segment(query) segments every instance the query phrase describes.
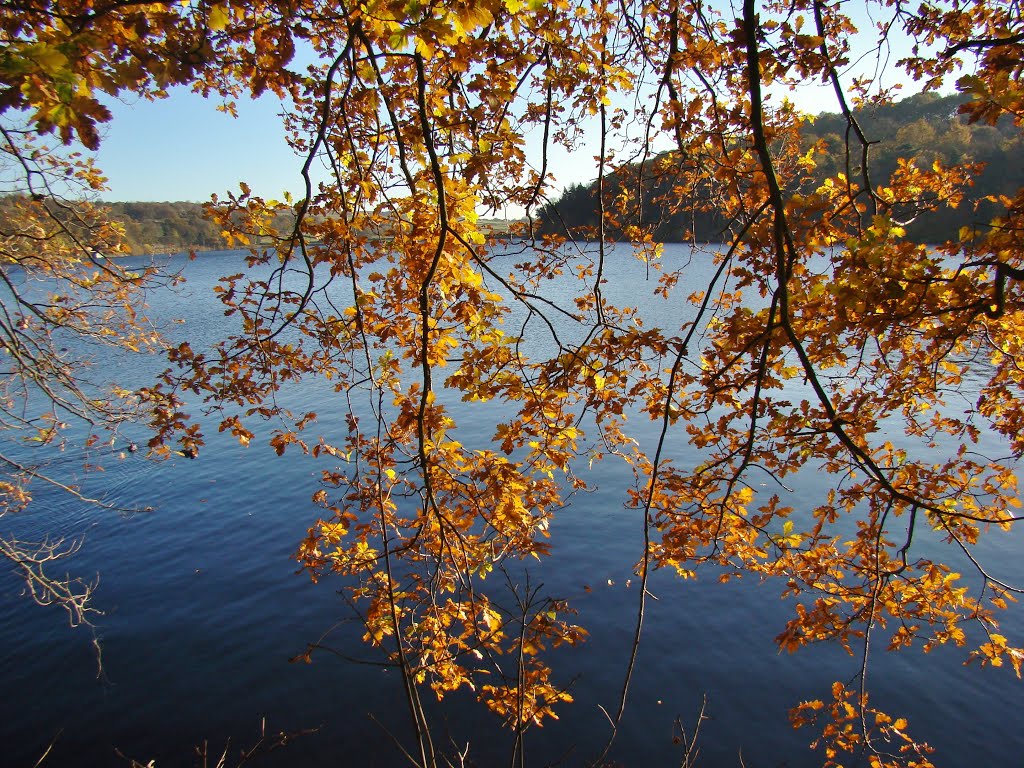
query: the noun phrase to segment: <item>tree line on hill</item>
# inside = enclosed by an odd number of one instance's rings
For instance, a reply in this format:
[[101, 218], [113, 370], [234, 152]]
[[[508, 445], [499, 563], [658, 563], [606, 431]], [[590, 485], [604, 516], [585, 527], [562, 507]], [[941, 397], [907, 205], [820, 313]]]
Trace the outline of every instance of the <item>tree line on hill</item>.
[[108, 204], [112, 219], [124, 225], [126, 241], [134, 254], [224, 248], [224, 243], [220, 226], [206, 218], [202, 204], [191, 202], [117, 202]]
[[[963, 227], [983, 230], [998, 210], [991, 197], [1013, 194], [1024, 182], [1021, 135], [1005, 117], [994, 125], [970, 123], [958, 108], [969, 99], [961, 94], [945, 96], [923, 92], [900, 101], [863, 108], [854, 113], [864, 133], [872, 142], [870, 159], [873, 184], [885, 185], [897, 168], [900, 157], [910, 160], [925, 170], [937, 161], [946, 167], [963, 163], [978, 163], [981, 169], [972, 176], [973, 185], [962, 204], [955, 208], [939, 205], [907, 217], [906, 235], [915, 242], [936, 243], [956, 237]], [[661, 242], [699, 241], [713, 242], [728, 238], [730, 223], [715, 202], [718, 192], [706, 180], [698, 187], [681, 187], [686, 161], [676, 152], [665, 152], [642, 162], [625, 165], [603, 178], [605, 206], [604, 238], [629, 240], [632, 226]], [[539, 232], [594, 240], [602, 234], [596, 181], [569, 185], [558, 200], [548, 203], [539, 210]], [[860, 169], [857, 158], [846, 159], [846, 118], [839, 114], [824, 113], [802, 125], [802, 153], [815, 148], [812, 182], [819, 184], [848, 168], [855, 173]]]
[[[179, 201], [175, 202], [114, 202], [97, 204], [108, 211], [108, 220], [124, 229], [123, 238], [131, 253], [136, 255], [222, 249], [226, 247], [222, 224], [207, 217], [204, 204]], [[4, 233], [5, 223], [15, 218], [14, 209], [18, 195], [0, 196], [0, 236]], [[279, 232], [290, 231], [295, 219], [287, 213], [279, 213], [272, 223]], [[75, 205], [74, 209], [79, 210], [81, 205]]]
[[[209, 219], [203, 204], [191, 202], [116, 202], [107, 204], [110, 210], [112, 219], [123, 224], [127, 243], [134, 254], [222, 249], [227, 247], [222, 231], [222, 223]], [[279, 211], [274, 218], [271, 225], [278, 232], [290, 231], [295, 220], [290, 211]]]
[[[88, 204], [62, 202], [54, 197], [49, 204], [54, 216], [70, 221], [99, 209], [106, 209], [105, 219], [123, 230], [123, 240], [133, 254], [165, 253], [224, 248], [224, 241], [220, 225], [206, 218], [203, 204], [191, 202], [121, 202]], [[19, 209], [29, 200], [24, 194], [0, 195], [0, 236], [14, 238], [18, 236]]]
[[[137, 255], [223, 249], [227, 247], [222, 231], [222, 224], [209, 218], [202, 203], [179, 202], [114, 202], [99, 204], [109, 212], [109, 220], [120, 225], [124, 231], [124, 240], [131, 253]], [[480, 227], [492, 237], [508, 237], [511, 223], [508, 219], [480, 219]], [[289, 210], [281, 210], [273, 216], [272, 227], [279, 233], [289, 233], [294, 225], [294, 213]], [[17, 199], [16, 195], [0, 196], [0, 237], [3, 233], [3, 222], [12, 218], [9, 207]]]

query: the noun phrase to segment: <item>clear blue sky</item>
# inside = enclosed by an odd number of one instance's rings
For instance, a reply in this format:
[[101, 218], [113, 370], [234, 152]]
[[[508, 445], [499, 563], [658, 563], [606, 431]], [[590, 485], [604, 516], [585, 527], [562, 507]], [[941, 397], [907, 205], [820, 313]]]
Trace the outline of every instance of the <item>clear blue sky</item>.
[[98, 164], [109, 179], [109, 191], [102, 195], [107, 201], [207, 201], [212, 194], [238, 190], [238, 180], [246, 181], [257, 194], [278, 199], [284, 190], [298, 192], [302, 187], [299, 171], [302, 163], [286, 145], [279, 113], [282, 105], [274, 97], [240, 101], [238, 119], [216, 110], [217, 102], [194, 94], [185, 89], [175, 89], [168, 99], [152, 102], [140, 100], [129, 103], [116, 102], [109, 105], [115, 117], [104, 128]]

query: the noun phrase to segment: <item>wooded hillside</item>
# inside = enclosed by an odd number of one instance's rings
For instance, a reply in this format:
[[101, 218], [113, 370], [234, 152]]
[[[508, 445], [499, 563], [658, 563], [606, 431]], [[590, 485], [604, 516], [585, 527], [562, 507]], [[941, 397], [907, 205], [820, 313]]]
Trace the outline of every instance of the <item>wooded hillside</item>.
[[109, 204], [113, 219], [123, 224], [128, 242], [133, 254], [168, 252], [222, 248], [224, 244], [220, 226], [206, 219], [202, 204], [188, 202], [118, 202]]
[[[988, 197], [1012, 194], [1024, 181], [1024, 167], [1020, 162], [1022, 143], [1010, 120], [1002, 119], [994, 125], [969, 123], [959, 107], [969, 99], [959, 94], [941, 97], [933, 93], [922, 93], [891, 104], [872, 106], [854, 113], [869, 142], [872, 182], [885, 187], [897, 167], [897, 158], [912, 158], [919, 168], [930, 168], [935, 161], [947, 166], [963, 163], [981, 164], [963, 204], [951, 211], [938, 197], [903, 214], [908, 236], [918, 242], [939, 242], [955, 237], [962, 227], [985, 229], [997, 209]], [[637, 162], [607, 175], [604, 180], [606, 216], [603, 235], [613, 239], [625, 239], [630, 226], [650, 233], [654, 240], [668, 242], [692, 240], [713, 242], [724, 239], [729, 224], [718, 212], [715, 203], [716, 190], [707, 185], [696, 190], [687, 188], [678, 181], [687, 174], [687, 160], [673, 151]], [[857, 156], [846, 157], [846, 118], [838, 114], [823, 114], [802, 124], [802, 151], [816, 164], [815, 185], [839, 173], [858, 174], [862, 160]], [[569, 185], [559, 200], [542, 208], [539, 213], [542, 233], [568, 233], [587, 239], [598, 237], [600, 222], [597, 203], [597, 180]]]

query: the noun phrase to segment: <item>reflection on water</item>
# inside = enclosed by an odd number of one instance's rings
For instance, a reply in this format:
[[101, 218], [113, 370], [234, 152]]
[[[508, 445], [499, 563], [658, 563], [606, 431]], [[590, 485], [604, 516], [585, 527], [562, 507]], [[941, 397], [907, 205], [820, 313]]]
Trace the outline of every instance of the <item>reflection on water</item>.
[[[317, 513], [309, 499], [321, 465], [292, 452], [279, 459], [257, 444], [247, 449], [209, 429], [208, 443], [197, 462], [177, 459], [159, 465], [112, 447], [104, 472], [84, 478], [86, 491], [126, 505], [154, 504], [156, 511], [125, 516], [85, 508], [39, 490], [40, 501], [16, 523], [26, 536], [46, 530], [86, 539], [73, 568], [83, 574], [101, 573], [97, 630], [104, 645], [104, 677], [97, 680], [88, 631], [68, 632], [57, 613], [36, 608], [22, 598], [14, 576], [0, 576], [0, 669], [6, 693], [0, 705], [6, 765], [30, 765], [57, 736], [50, 765], [125, 765], [114, 751], [162, 766], [191, 764], [191, 747], [206, 740], [218, 751], [230, 739], [235, 750], [255, 741], [264, 717], [269, 731], [322, 728], [267, 759], [262, 765], [398, 765], [402, 761], [389, 736], [366, 713], [400, 736], [406, 726], [398, 682], [393, 673], [321, 654], [309, 665], [287, 661], [333, 627], [329, 643], [346, 654], [374, 661], [329, 578], [316, 586], [297, 571], [291, 555]], [[720, 586], [711, 572], [686, 583], [661, 571], [654, 575], [632, 698], [612, 759], [628, 766], [677, 765], [680, 748], [672, 743], [677, 718], [690, 727], [706, 694], [710, 719], [702, 727], [702, 766], [736, 766], [741, 749], [746, 765], [812, 766], [822, 760], [805, 746], [812, 734], [790, 731], [785, 710], [806, 698], [826, 695], [832, 681], [852, 678], [858, 662], [832, 646], [781, 656], [772, 642], [793, 606], [778, 599], [778, 585], [745, 579]], [[642, 549], [641, 519], [623, 506], [631, 474], [626, 467], [609, 460], [589, 472], [596, 490], [576, 497], [552, 524], [553, 557], [532, 569], [531, 580], [574, 604], [591, 638], [582, 648], [557, 654], [555, 673], [572, 688], [577, 703], [560, 710], [561, 720], [528, 735], [527, 758], [537, 766], [566, 755], [565, 765], [582, 765], [598, 752], [609, 731], [605, 711], [614, 712], [631, 639], [638, 594], [631, 569]], [[939, 765], [1007, 765], [1024, 751], [1024, 733], [1013, 726], [1021, 701], [1019, 683], [1005, 670], [963, 668], [955, 648], [931, 653], [876, 654], [872, 667], [877, 705], [910, 716], [912, 732], [939, 747]], [[218, 276], [240, 270], [238, 254], [206, 254], [186, 266], [187, 286], [151, 297], [154, 317], [186, 319], [168, 327], [172, 336], [188, 337], [196, 348], [223, 335], [230, 325], [209, 291]], [[485, 766], [505, 761], [511, 737], [467, 695], [458, 695], [437, 712], [441, 739], [470, 747], [470, 757]], [[614, 256], [606, 262], [608, 300], [636, 302], [653, 287], [642, 264]], [[1004, 577], [1020, 576], [1019, 536], [996, 536], [983, 552]], [[296, 409], [318, 411], [327, 430], [342, 413], [325, 389], [311, 387], [290, 392]], [[683, 302], [656, 299], [645, 310], [656, 325], [678, 328], [694, 311]], [[489, 440], [493, 413], [484, 409], [457, 416], [463, 443]], [[826, 478], [804, 472], [793, 494], [796, 506], [813, 504]], [[143, 360], [119, 369], [137, 384], [146, 382], [161, 363]], [[688, 268], [696, 286], [710, 274], [710, 259], [697, 255]], [[654, 440], [653, 424], [637, 422], [637, 440]], [[690, 260], [690, 252], [668, 247], [666, 262]], [[1011, 615], [1002, 631], [1020, 636], [1021, 618]]]

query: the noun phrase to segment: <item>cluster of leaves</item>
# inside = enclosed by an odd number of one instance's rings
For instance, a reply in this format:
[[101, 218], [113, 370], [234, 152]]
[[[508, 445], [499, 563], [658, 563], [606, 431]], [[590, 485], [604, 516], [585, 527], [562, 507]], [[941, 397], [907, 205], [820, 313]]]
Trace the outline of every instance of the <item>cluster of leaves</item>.
[[[390, 0], [258, 2], [172, 5], [37, 4], [16, 24], [5, 18], [7, 98], [40, 130], [93, 142], [97, 91], [156, 88], [181, 80], [204, 92], [274, 91], [291, 99], [291, 142], [306, 158], [301, 200], [265, 201], [244, 188], [209, 207], [230, 242], [251, 245], [250, 263], [275, 266], [270, 278], [225, 277], [219, 294], [242, 330], [212, 350], [178, 346], [165, 381], [145, 393], [155, 404], [156, 450], [177, 438], [193, 454], [202, 447], [202, 429], [186, 420], [184, 397], [203, 398], [223, 416], [219, 426], [247, 444], [265, 420], [275, 451], [301, 450], [321, 461], [320, 515], [296, 556], [315, 579], [336, 573], [365, 626], [365, 638], [399, 668], [414, 734], [413, 763], [432, 767], [442, 760], [421, 695], [470, 688], [514, 731], [514, 763], [523, 761], [523, 735], [568, 700], [545, 650], [584, 638], [565, 601], [524, 586], [525, 561], [549, 555], [550, 520], [587, 481], [575, 472], [580, 462], [623, 460], [635, 471], [627, 502], [643, 532], [636, 639], [641, 640], [648, 573], [659, 566], [690, 576], [703, 564], [775, 579], [796, 607], [777, 642], [788, 651], [829, 639], [861, 654], [854, 682], [834, 685], [831, 704], [811, 699], [793, 713], [798, 724], [828, 712], [820, 740], [828, 766], [863, 750], [875, 765], [928, 764], [927, 747], [905, 736], [905, 723], [868, 705], [870, 638], [884, 631], [891, 649], [969, 644], [971, 659], [1019, 668], [1024, 652], [996, 631], [998, 613], [1019, 590], [990, 573], [974, 553], [981, 538], [1009, 529], [1018, 518], [1015, 468], [1024, 448], [1020, 360], [1023, 190], [996, 196], [991, 220], [931, 249], [910, 240], [904, 226], [907, 210], [964, 204], [975, 167], [902, 158], [878, 174], [857, 105], [872, 96], [872, 83], [842, 80], [856, 32], [842, 5], [806, 0], [713, 10], [702, 2], [461, 0], [443, 4]], [[964, 112], [976, 122], [1021, 124], [1022, 25], [1014, 3], [923, 3], [916, 9], [882, 0], [876, 51], [901, 34], [914, 44], [903, 67], [929, 90], [966, 67]], [[618, 168], [657, 168], [667, 215], [700, 209], [722, 224], [716, 274], [681, 327], [648, 327], [636, 309], [611, 305], [603, 295], [608, 234], [621, 230], [653, 270], [660, 265], [651, 222], [624, 219], [638, 204], [627, 184], [608, 197]], [[533, 213], [548, 201], [550, 149], [574, 149], [584, 131], [598, 137], [596, 249], [581, 251], [534, 228]], [[833, 84], [841, 121], [842, 164], [825, 173], [818, 159], [836, 156], [823, 139], [808, 147], [804, 119], [789, 103], [771, 108], [763, 93], [814, 80]], [[314, 379], [327, 385], [324, 408], [343, 412], [343, 430], [317, 434], [315, 413], [289, 414], [277, 397], [286, 386]], [[480, 227], [480, 210], [524, 209], [520, 251], [494, 247]], [[801, 470], [823, 470], [834, 481], [827, 495], [797, 509], [782, 489]], [[455, 420], [455, 402], [495, 418], [492, 439], [464, 445]], [[936, 540], [973, 569], [970, 582], [918, 546], [922, 537]], [[702, 455], [697, 466], [685, 466], [668, 452], [668, 436], [679, 433]], [[655, 419], [662, 437], [648, 446], [628, 434], [628, 417]], [[1006, 438], [1006, 459], [983, 457], [978, 440], [987, 431]], [[683, 276], [663, 269], [656, 293], [675, 299]], [[977, 403], [957, 399], [968, 373], [983, 380]], [[561, 303], [544, 291], [554, 278], [578, 289]], [[299, 73], [286, 66], [300, 46], [316, 63]], [[774, 477], [779, 493], [755, 492], [751, 475]], [[328, 180], [313, 186], [313, 163], [328, 169]], [[904, 741], [901, 754], [887, 754], [886, 738]], [[630, 659], [615, 727], [626, 705]]]

